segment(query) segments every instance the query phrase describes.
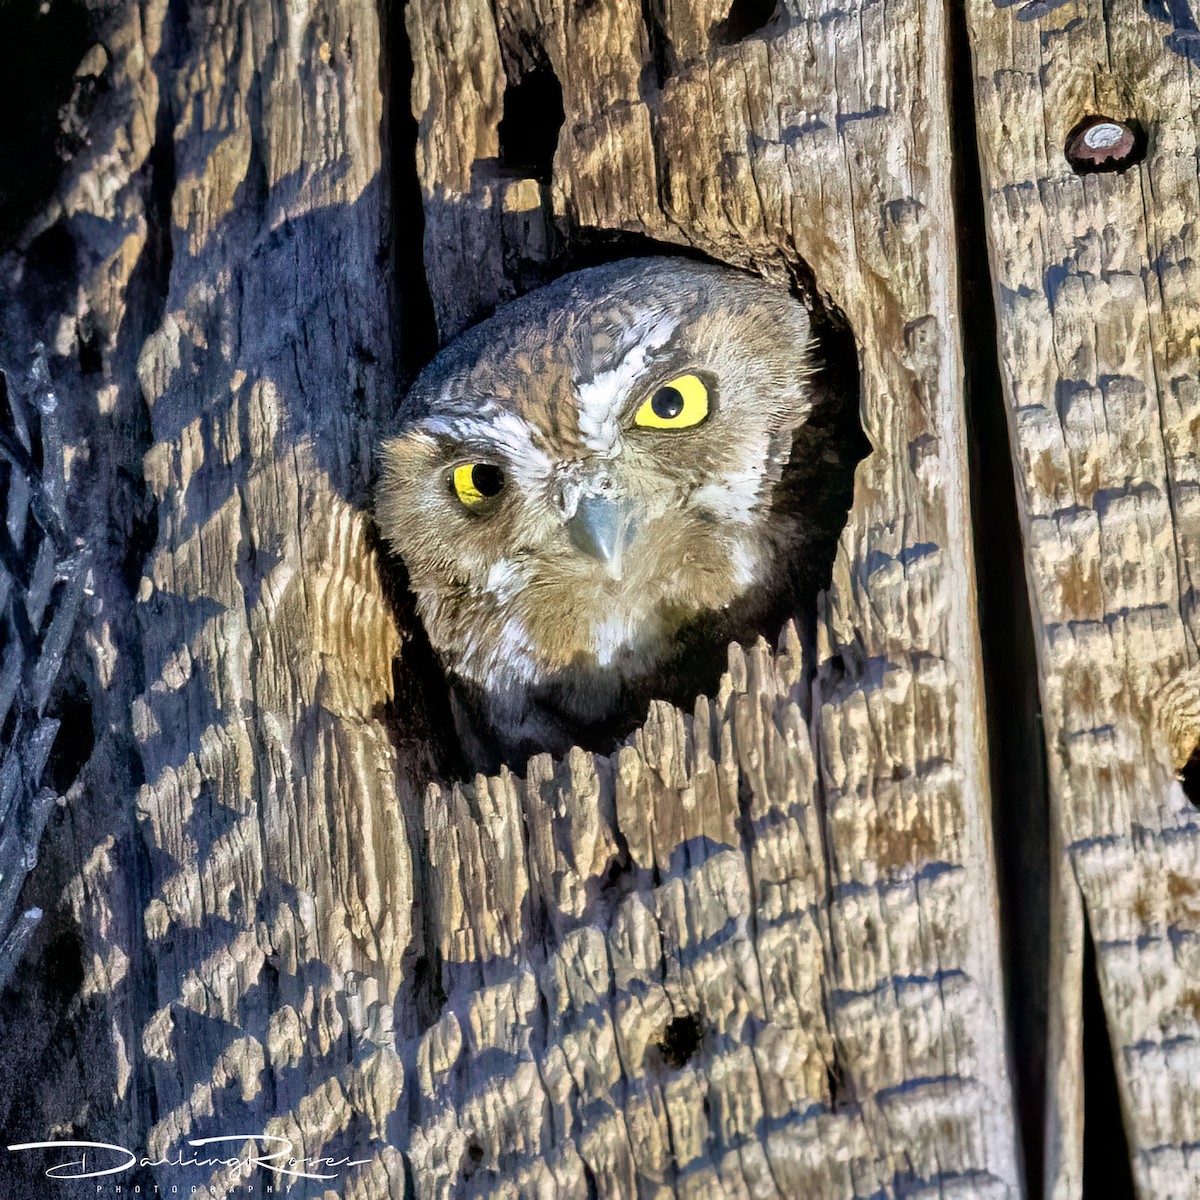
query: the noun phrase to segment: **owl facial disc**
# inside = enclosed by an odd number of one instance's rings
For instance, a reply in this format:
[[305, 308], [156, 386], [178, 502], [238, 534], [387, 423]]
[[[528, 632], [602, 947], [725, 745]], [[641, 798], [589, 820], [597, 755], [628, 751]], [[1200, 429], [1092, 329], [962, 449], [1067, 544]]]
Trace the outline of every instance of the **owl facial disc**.
[[[681, 259], [625, 259], [566, 277], [507, 306], [445, 348], [413, 384], [392, 436], [383, 446], [375, 512], [384, 538], [403, 560], [420, 616], [448, 674], [506, 748], [564, 748], [575, 731], [592, 729], [661, 692], [663, 678], [710, 635], [718, 659], [729, 636], [787, 601], [794, 558], [803, 542], [803, 517], [775, 496], [797, 434], [811, 411], [809, 319], [803, 305], [786, 291], [740, 272]], [[547, 721], [564, 732], [557, 740], [546, 735]]]

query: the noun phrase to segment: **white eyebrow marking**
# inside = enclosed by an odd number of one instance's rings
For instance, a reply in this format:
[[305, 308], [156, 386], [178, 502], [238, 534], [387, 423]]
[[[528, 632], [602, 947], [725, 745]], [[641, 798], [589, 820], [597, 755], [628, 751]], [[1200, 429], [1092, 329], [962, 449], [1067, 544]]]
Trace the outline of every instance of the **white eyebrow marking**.
[[493, 447], [505, 456], [519, 480], [528, 487], [549, 478], [553, 470], [553, 461], [534, 443], [534, 430], [531, 424], [515, 413], [487, 405], [478, 414], [434, 416], [423, 419], [416, 427], [421, 431], [450, 438], [456, 441]]
[[679, 324], [678, 318], [646, 311], [638, 313], [622, 340], [626, 344], [619, 361], [606, 371], [602, 371], [586, 382], [575, 381], [579, 410], [579, 428], [584, 445], [597, 454], [612, 455], [615, 451], [619, 435], [618, 418], [633, 387], [645, 372], [651, 360], [651, 352], [660, 348], [669, 340]]
[[476, 415], [442, 415], [427, 417], [418, 426], [432, 433], [451, 437], [457, 440], [489, 443], [510, 454], [523, 454], [532, 449], [533, 427], [520, 416], [510, 411], [484, 408]]

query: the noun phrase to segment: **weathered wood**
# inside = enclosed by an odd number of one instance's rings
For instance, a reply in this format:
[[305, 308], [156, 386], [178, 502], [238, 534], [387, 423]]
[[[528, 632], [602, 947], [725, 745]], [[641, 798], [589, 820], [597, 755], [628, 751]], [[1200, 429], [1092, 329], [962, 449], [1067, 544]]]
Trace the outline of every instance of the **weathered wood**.
[[[972, 0], [969, 7], [984, 191], [1013, 454], [1038, 646], [1056, 842], [1054, 928], [1046, 1194], [1080, 1196], [1083, 1127], [1080, 991], [1086, 916], [1096, 960], [1138, 1190], [1143, 1196], [1200, 1196], [1194, 1148], [1200, 1136], [1200, 903], [1200, 820], [1175, 778], [1200, 740], [1196, 586], [1200, 548], [1200, 417], [1196, 154], [1200, 99], [1193, 75], [1200, 47], [1192, 6], [1117, 2], [1004, 5]], [[1123, 172], [1076, 176], [1064, 153], [1069, 133], [1089, 114], [1139, 123], [1149, 135], [1145, 162]]]
[[[364, 1159], [325, 1195], [1021, 1195], [1019, 1153], [1008, 1077], [962, 414], [945, 16], [938, 6], [789, 0], [758, 30], [738, 30], [724, 2], [413, 0], [407, 10], [429, 282], [442, 337], [615, 232], [652, 237], [785, 279], [805, 265], [857, 336], [864, 427], [870, 439], [809, 663], [796, 638], [732, 652], [729, 679], [687, 714], [662, 705], [618, 755], [533, 760], [525, 778], [431, 783], [418, 641], [390, 605], [365, 516], [370, 454], [397, 397], [389, 317], [381, 30], [373, 4], [328, 0], [307, 7], [222, 2], [98, 9], [85, 68], [105, 81], [52, 201], [2, 266], [18, 318], [3, 333], [4, 366], [42, 337], [68, 417], [74, 505], [104, 495], [81, 677], [95, 706], [96, 745], [65, 824], [51, 831], [44, 886], [79, 945], [85, 977], [59, 1014], [85, 1050], [60, 1087], [43, 1086], [66, 1054], [35, 1038], [7, 1070], [22, 1135], [67, 1130], [163, 1154], [192, 1137], [258, 1128], [292, 1137], [298, 1151]], [[506, 86], [536, 72], [558, 79], [565, 117], [552, 161], [521, 175], [499, 141]], [[70, 262], [47, 256], [43, 233], [68, 235]]]
[[[577, 755], [560, 772], [536, 763], [526, 784], [508, 777], [429, 795], [430, 924], [450, 1007], [424, 1037], [418, 1059], [421, 1102], [411, 1161], [419, 1196], [453, 1195], [465, 1168], [480, 1195], [522, 1194], [548, 1179], [570, 1194], [853, 1195], [908, 1188], [976, 1195], [1019, 1195], [1018, 1158], [1005, 1061], [977, 634], [973, 608], [949, 174], [945, 25], [936, 6], [782, 5], [765, 27], [732, 44], [722, 34], [728, 6], [706, 2], [570, 5], [419, 0], [408, 8], [430, 287], [445, 337], [602, 229], [694, 246], [724, 261], [784, 275], [803, 259], [855, 329], [860, 353], [863, 422], [876, 452], [863, 462], [823, 621], [815, 688], [789, 655], [752, 654], [751, 680], [687, 716], [662, 710], [611, 766]], [[535, 68], [557, 77], [565, 111], [548, 184], [512, 175], [499, 138], [506, 79], [511, 86]], [[691, 1018], [704, 1033], [687, 1068], [663, 1065], [670, 1021]]]
[[[102, 497], [96, 617], [86, 630], [99, 740], [76, 803], [80, 820], [57, 836], [57, 920], [76, 929], [86, 973], [63, 1024], [99, 1028], [98, 1049], [48, 1092], [31, 1055], [10, 1090], [9, 1140], [76, 1133], [156, 1155], [187, 1154], [187, 1137], [261, 1131], [291, 1135], [297, 1153], [367, 1159], [347, 1177], [348, 1195], [403, 1194], [403, 1163], [388, 1134], [403, 1094], [401, 1054], [411, 1022], [412, 861], [400, 804], [411, 785], [398, 765], [386, 713], [400, 641], [370, 546], [367, 484], [379, 422], [396, 404], [386, 262], [386, 193], [381, 171], [381, 37], [375, 5], [332, 3], [302, 13], [268, 3], [201, 6], [126, 5], [93, 18], [104, 85], [84, 143], [41, 221], [73, 246], [64, 277], [49, 281], [70, 307], [42, 313], [31, 302], [7, 331], [6, 355], [32, 334], [57, 335], [49, 367], [70, 402], [77, 508]], [[163, 1183], [232, 1186], [223, 1170], [157, 1168], [141, 1176]], [[43, 1161], [10, 1160], [19, 1194], [44, 1195]], [[6, 260], [8, 281], [29, 277], [38, 256], [28, 239]], [[140, 547], [130, 510], [142, 512]]]
[[179, 65], [169, 76], [175, 173], [171, 211], [174, 252], [163, 320], [142, 349], [138, 370], [154, 436], [143, 462], [158, 513], [158, 539], [139, 588], [145, 687], [131, 708], [146, 780], [136, 800], [154, 865], [143, 919], [158, 1003], [141, 1032], [140, 1050], [151, 1062], [159, 1117], [145, 1135], [153, 1156], [203, 1132], [238, 1132], [249, 1110], [264, 1133], [290, 1137], [297, 1150], [369, 1160], [353, 1174], [368, 1195], [400, 1191], [403, 1170], [387, 1126], [403, 1094], [404, 1007], [399, 995], [412, 940], [413, 882], [409, 843], [398, 803], [406, 786], [380, 713], [388, 700], [399, 639], [381, 588], [363, 509], [377, 421], [395, 405], [386, 283], [380, 264], [385, 216], [380, 166], [380, 32], [372, 6], [329, 4], [296, 19], [274, 6], [227, 3], [190, 14]]

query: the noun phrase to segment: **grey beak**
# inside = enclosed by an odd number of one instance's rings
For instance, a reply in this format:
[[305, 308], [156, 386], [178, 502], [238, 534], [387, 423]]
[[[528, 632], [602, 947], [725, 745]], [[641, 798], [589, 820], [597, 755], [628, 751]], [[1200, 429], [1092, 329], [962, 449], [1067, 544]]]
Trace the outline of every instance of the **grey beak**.
[[579, 501], [576, 511], [566, 525], [572, 544], [604, 565], [609, 575], [616, 580], [622, 579], [624, 552], [629, 542], [632, 531], [628, 507], [620, 501], [602, 496], [584, 496]]

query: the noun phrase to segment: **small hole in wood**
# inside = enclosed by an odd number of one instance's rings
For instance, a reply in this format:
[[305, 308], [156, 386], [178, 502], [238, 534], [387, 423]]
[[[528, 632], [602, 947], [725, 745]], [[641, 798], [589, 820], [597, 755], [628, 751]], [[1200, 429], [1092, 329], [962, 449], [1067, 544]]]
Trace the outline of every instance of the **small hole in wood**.
[[503, 116], [498, 128], [500, 164], [503, 170], [521, 178], [533, 178], [544, 185], [550, 182], [559, 131], [565, 118], [561, 86], [551, 67], [547, 64], [526, 73], [506, 89], [503, 104]]
[[826, 1064], [826, 1083], [828, 1091], [830, 1107], [836, 1112], [845, 1109], [853, 1100], [853, 1095], [847, 1080], [845, 1068], [838, 1045], [833, 1043], [831, 1057]]
[[94, 745], [93, 715], [90, 698], [86, 686], [76, 677], [64, 687], [50, 713], [59, 719], [60, 725], [44, 774], [44, 782], [59, 795], [64, 795], [76, 779], [91, 756]]
[[777, 0], [734, 0], [726, 18], [714, 26], [712, 32], [713, 41], [718, 44], [731, 45], [742, 41], [763, 29], [776, 15], [778, 7]]
[[1200, 808], [1200, 743], [1198, 743], [1178, 775], [1184, 794], [1195, 807]]
[[477, 1143], [473, 1141], [468, 1144], [462, 1161], [461, 1168], [462, 1179], [467, 1182], [476, 1174], [484, 1157], [483, 1148]]
[[673, 1069], [680, 1069], [693, 1059], [699, 1048], [704, 1033], [698, 1017], [688, 1014], [671, 1020], [664, 1031], [663, 1038], [657, 1045], [665, 1063]]
[[83, 375], [93, 375], [101, 373], [103, 369], [103, 358], [99, 335], [94, 331], [90, 331], [85, 334], [81, 331], [78, 338], [78, 351], [80, 370]]

